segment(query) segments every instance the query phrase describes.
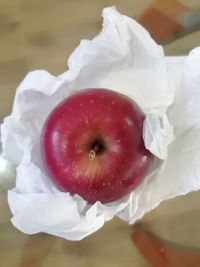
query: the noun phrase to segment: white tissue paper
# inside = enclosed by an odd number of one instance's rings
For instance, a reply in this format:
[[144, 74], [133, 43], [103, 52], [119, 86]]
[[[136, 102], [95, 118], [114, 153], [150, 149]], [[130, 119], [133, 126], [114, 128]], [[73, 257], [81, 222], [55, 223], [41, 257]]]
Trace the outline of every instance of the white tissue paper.
[[[44, 232], [71, 240], [80, 240], [96, 231], [116, 215], [129, 223], [133, 223], [147, 212], [154, 208], [162, 201], [200, 188], [200, 124], [200, 48], [193, 50], [189, 55], [172, 64], [164, 55], [162, 47], [157, 45], [151, 38], [147, 31], [135, 21], [117, 12], [115, 8], [105, 8], [103, 12], [103, 30], [97, 37], [90, 41], [84, 39], [70, 57], [68, 62], [69, 70], [56, 77], [43, 70], [38, 70], [29, 73], [18, 87], [11, 115], [5, 119], [1, 127], [1, 133], [3, 152], [3, 156], [17, 165], [16, 187], [8, 192], [8, 202], [13, 215], [11, 220], [14, 226], [24, 233], [29, 234]], [[154, 169], [134, 191], [117, 201], [107, 204], [96, 203], [90, 206], [78, 195], [72, 196], [68, 193], [60, 192], [47, 176], [42, 166], [39, 145], [41, 129], [45, 120], [51, 111], [61, 100], [77, 90], [92, 87], [108, 88], [129, 96], [138, 103], [146, 115], [143, 134], [145, 145], [156, 157]]]

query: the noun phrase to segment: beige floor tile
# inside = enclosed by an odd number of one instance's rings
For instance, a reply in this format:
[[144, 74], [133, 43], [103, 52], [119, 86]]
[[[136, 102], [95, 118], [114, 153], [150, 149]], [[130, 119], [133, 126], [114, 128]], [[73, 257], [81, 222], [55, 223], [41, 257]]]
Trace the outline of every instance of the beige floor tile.
[[5, 1], [0, 0], [0, 36], [1, 40], [0, 45], [0, 62], [12, 61], [13, 60], [19, 59], [24, 56], [24, 41], [22, 32], [21, 27], [22, 27], [20, 10], [19, 6], [19, 2], [18, 0], [8, 1], [3, 0]]

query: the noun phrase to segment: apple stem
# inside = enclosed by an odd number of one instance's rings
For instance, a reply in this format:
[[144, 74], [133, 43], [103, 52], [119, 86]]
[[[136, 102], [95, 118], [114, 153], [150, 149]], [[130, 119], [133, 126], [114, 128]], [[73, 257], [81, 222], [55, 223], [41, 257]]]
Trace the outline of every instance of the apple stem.
[[90, 160], [94, 160], [96, 157], [96, 155], [100, 148], [98, 144], [95, 144], [93, 148], [90, 150], [89, 154], [89, 158]]
[[96, 157], [96, 152], [93, 150], [92, 149], [89, 153], [89, 158], [90, 160], [94, 160]]

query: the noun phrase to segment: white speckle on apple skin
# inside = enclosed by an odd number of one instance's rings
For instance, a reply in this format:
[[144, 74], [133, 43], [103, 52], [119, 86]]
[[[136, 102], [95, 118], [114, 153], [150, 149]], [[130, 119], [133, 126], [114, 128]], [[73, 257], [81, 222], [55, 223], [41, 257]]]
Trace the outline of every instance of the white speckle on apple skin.
[[67, 165], [64, 171], [66, 173], [69, 171], [70, 167], [68, 166]]
[[124, 119], [126, 122], [128, 126], [130, 126], [134, 125], [133, 119], [132, 121], [130, 118], [126, 117]]
[[64, 151], [64, 154], [67, 150], [67, 144], [63, 144], [61, 149], [63, 153]]
[[95, 102], [92, 100], [90, 100], [90, 103], [93, 104]]
[[120, 145], [112, 145], [110, 149], [111, 151], [116, 153], [120, 153], [121, 151]]
[[105, 122], [108, 123], [110, 122], [110, 119], [108, 115], [105, 119]]
[[78, 150], [77, 148], [77, 154], [79, 154], [83, 153], [83, 150], [79, 148]]
[[75, 177], [78, 178], [79, 178], [81, 174], [80, 171], [77, 170], [75, 173]]

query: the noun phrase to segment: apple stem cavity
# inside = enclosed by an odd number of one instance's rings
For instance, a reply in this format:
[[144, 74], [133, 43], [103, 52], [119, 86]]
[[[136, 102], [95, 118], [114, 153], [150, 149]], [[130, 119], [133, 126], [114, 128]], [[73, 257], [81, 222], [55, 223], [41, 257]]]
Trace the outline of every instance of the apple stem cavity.
[[89, 157], [90, 160], [94, 160], [96, 157], [96, 156], [100, 154], [105, 150], [105, 146], [103, 145], [101, 140], [95, 139], [97, 140], [94, 140], [91, 144], [90, 148]]

